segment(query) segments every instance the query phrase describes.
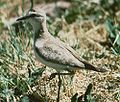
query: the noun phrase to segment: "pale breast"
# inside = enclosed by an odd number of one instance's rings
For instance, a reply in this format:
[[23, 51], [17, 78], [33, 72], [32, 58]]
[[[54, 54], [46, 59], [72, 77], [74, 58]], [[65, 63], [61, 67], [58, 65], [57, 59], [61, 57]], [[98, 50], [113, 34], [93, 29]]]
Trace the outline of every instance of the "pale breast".
[[40, 48], [42, 48], [44, 46], [45, 42], [45, 40], [43, 39], [37, 39], [35, 43], [35, 47]]

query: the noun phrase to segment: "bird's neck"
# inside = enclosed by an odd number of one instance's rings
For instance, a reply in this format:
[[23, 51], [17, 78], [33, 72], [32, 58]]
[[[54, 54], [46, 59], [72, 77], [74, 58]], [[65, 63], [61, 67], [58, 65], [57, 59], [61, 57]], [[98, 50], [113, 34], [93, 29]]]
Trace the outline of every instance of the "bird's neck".
[[34, 34], [35, 32], [34, 37], [34, 41], [36, 41], [36, 39], [41, 38], [45, 36], [47, 36], [45, 35], [49, 33], [47, 33], [48, 31], [46, 24], [46, 21], [45, 21], [41, 23], [37, 22], [34, 27]]

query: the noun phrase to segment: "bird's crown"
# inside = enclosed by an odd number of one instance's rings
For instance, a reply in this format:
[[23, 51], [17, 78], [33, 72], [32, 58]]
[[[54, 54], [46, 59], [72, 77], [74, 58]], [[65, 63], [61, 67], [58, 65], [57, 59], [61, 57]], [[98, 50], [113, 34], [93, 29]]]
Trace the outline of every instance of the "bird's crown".
[[26, 20], [26, 19], [38, 17], [40, 19], [46, 19], [46, 15], [44, 11], [43, 10], [39, 10], [39, 12], [37, 12], [33, 9], [31, 10], [30, 10], [24, 15], [26, 16], [19, 17], [17, 20], [17, 21]]

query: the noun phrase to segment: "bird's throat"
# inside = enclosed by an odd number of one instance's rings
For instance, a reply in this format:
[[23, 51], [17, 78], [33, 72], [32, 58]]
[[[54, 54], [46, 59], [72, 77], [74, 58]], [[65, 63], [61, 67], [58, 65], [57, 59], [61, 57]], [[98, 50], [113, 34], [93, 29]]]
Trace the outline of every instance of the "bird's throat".
[[46, 32], [48, 32], [48, 30], [46, 26], [46, 22], [42, 22], [44, 23], [39, 23], [38, 26], [37, 24], [35, 28], [34, 26], [34, 41], [35, 41], [39, 38], [41, 38], [45, 36]]

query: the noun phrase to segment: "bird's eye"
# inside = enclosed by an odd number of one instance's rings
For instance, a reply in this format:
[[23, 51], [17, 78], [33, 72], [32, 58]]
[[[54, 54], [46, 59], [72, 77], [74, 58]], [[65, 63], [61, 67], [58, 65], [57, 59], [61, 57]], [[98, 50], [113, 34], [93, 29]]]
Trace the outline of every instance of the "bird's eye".
[[32, 9], [28, 11], [36, 12], [34, 9]]
[[31, 10], [28, 10], [28, 12], [37, 12], [33, 9], [29, 9]]

